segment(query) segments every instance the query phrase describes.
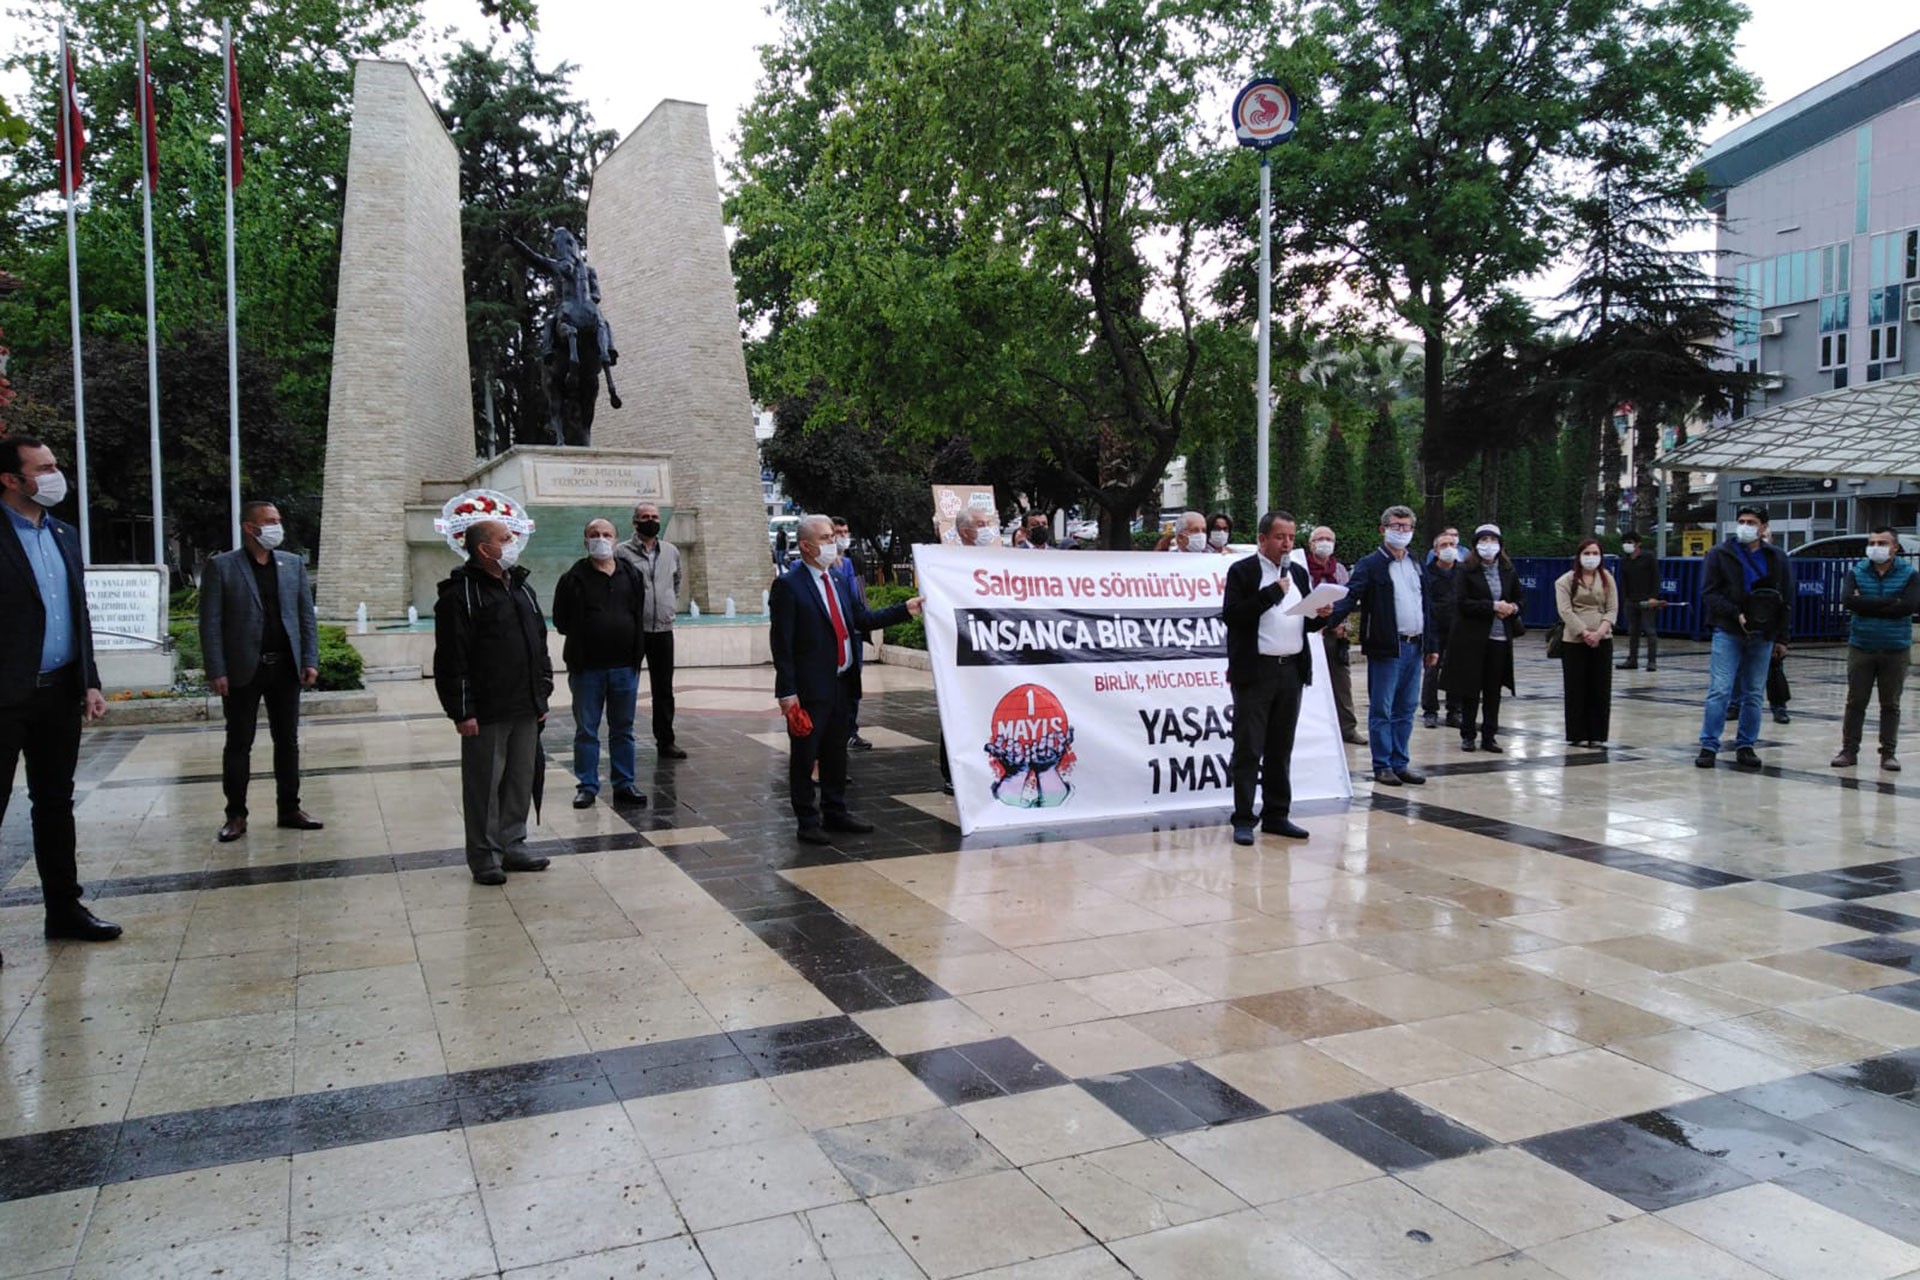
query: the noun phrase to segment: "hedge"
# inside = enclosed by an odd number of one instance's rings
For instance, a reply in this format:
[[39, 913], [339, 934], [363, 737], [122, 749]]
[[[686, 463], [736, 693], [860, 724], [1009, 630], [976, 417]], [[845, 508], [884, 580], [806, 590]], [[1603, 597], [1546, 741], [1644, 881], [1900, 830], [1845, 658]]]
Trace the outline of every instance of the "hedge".
[[[924, 651], [927, 647], [923, 619], [911, 617], [907, 622], [886, 628], [884, 633], [887, 644]], [[914, 587], [896, 584], [876, 584], [865, 589], [869, 608], [876, 610], [908, 600], [918, 593]]]

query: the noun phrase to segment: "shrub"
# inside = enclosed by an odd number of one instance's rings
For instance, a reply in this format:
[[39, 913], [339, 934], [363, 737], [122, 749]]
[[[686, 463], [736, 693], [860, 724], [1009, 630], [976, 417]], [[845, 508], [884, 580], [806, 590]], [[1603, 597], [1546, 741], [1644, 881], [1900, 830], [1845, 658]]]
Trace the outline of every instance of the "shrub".
[[169, 622], [168, 631], [173, 643], [177, 659], [176, 668], [180, 670], [205, 668], [204, 657], [201, 645], [197, 621], [187, 621], [176, 618]]
[[199, 593], [198, 587], [187, 586], [177, 588], [169, 594], [169, 617], [173, 619], [192, 619], [197, 617]]
[[[885, 643], [906, 648], [926, 650], [924, 622], [919, 618], [911, 618], [906, 622], [885, 629]], [[916, 588], [907, 585], [879, 584], [867, 588], [867, 599], [869, 607], [876, 610], [908, 600], [916, 594]]]
[[355, 690], [362, 688], [363, 658], [350, 642], [345, 628], [338, 626], [320, 626], [319, 631], [319, 672], [317, 686], [321, 691]]

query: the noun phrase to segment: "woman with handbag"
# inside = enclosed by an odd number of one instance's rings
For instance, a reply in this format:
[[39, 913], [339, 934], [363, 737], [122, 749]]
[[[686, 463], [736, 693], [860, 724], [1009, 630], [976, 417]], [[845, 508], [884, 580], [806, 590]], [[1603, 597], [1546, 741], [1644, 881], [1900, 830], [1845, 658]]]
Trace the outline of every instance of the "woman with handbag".
[[1497, 524], [1483, 523], [1474, 532], [1474, 556], [1460, 567], [1447, 653], [1447, 689], [1453, 704], [1459, 707], [1463, 751], [1503, 752], [1497, 740], [1501, 689], [1514, 690], [1512, 643], [1526, 633], [1520, 616], [1525, 597], [1514, 566], [1504, 552], [1501, 531]]
[[1560, 656], [1563, 672], [1565, 731], [1569, 745], [1601, 748], [1609, 735], [1612, 637], [1619, 610], [1619, 591], [1613, 576], [1603, 566], [1599, 540], [1589, 537], [1578, 543], [1574, 568], [1555, 581], [1555, 594], [1560, 627]]

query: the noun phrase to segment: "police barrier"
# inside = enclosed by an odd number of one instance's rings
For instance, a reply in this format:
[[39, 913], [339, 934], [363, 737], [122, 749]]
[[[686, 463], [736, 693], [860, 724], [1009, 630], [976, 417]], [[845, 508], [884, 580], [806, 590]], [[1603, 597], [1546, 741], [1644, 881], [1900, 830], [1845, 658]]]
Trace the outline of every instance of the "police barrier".
[[[1792, 636], [1799, 640], [1845, 639], [1849, 615], [1839, 605], [1844, 580], [1859, 561], [1789, 558], [1794, 584]], [[1658, 560], [1661, 594], [1669, 606], [1656, 614], [1659, 635], [1705, 641], [1710, 629], [1701, 597], [1705, 559], [1672, 557]], [[1557, 620], [1553, 583], [1571, 568], [1571, 560], [1559, 557], [1516, 557], [1514, 563], [1526, 596], [1521, 617], [1530, 630], [1544, 630]], [[1608, 556], [1604, 562], [1609, 571], [1618, 573], [1618, 557]]]

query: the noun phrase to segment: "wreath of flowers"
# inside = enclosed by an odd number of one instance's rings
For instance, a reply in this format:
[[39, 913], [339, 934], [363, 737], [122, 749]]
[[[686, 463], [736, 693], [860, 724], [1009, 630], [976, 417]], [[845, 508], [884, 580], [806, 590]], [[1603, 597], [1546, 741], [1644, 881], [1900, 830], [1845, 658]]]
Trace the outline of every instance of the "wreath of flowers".
[[452, 551], [462, 556], [466, 555], [465, 538], [467, 530], [476, 523], [494, 521], [504, 524], [514, 536], [515, 541], [523, 545], [534, 531], [535, 523], [515, 501], [498, 491], [474, 488], [451, 499], [443, 507], [441, 515], [434, 520], [434, 530], [444, 536]]

